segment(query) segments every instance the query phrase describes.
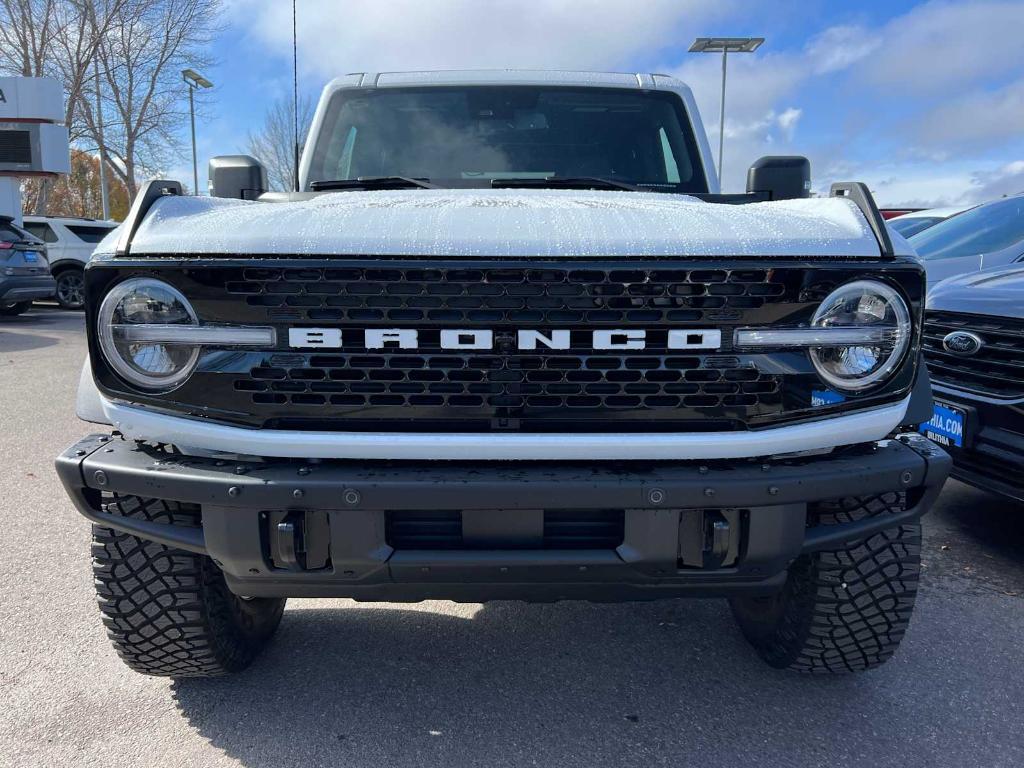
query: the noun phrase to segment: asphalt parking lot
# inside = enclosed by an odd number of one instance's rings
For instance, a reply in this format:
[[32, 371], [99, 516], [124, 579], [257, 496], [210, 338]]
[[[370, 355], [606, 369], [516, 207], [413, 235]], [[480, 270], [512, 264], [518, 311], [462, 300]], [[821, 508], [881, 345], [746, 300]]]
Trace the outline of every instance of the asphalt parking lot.
[[91, 428], [74, 417], [74, 395], [85, 347], [81, 315], [38, 308], [19, 318], [0, 319], [0, 527], [0, 766], [395, 766], [915, 766], [1024, 766], [1024, 509], [952, 482], [926, 521], [925, 578], [911, 630], [898, 656], [883, 668], [860, 676], [814, 679], [770, 670], [746, 647], [723, 601], [677, 601], [607, 606], [569, 603], [552, 605], [358, 604], [342, 600], [291, 601], [273, 647], [248, 671], [230, 679], [176, 682], [139, 676], [123, 666], [107, 643], [93, 598], [89, 558], [89, 528], [69, 504], [53, 472], [53, 456]]

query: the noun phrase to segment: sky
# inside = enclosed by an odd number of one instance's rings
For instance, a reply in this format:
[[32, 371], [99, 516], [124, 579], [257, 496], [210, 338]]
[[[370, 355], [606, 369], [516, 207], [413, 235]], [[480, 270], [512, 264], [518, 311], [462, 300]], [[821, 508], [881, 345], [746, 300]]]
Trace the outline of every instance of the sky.
[[[299, 91], [313, 100], [332, 77], [351, 72], [467, 68], [535, 68], [667, 73], [681, 78], [694, 90], [713, 147], [718, 148], [721, 56], [686, 52], [697, 36], [764, 36], [767, 42], [755, 53], [730, 56], [725, 127], [724, 191], [742, 191], [747, 167], [762, 154], [801, 154], [810, 157], [815, 190], [825, 192], [832, 181], [866, 181], [881, 205], [925, 207], [976, 202], [1024, 190], [1024, 47], [1017, 38], [1024, 25], [1024, 0], [906, 2], [869, 0], [850, 3], [826, 0], [298, 0]], [[219, 62], [204, 73], [215, 83], [207, 111], [197, 126], [201, 174], [209, 156], [246, 151], [248, 132], [259, 126], [269, 103], [292, 94], [292, 4], [286, 0], [225, 0], [222, 29], [212, 52]], [[190, 180], [190, 158], [183, 157], [179, 167], [168, 170]]]

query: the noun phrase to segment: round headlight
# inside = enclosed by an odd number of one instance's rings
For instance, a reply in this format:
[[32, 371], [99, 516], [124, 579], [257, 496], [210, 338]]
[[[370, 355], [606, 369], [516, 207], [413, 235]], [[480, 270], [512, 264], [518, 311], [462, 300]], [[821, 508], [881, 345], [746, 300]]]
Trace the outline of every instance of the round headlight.
[[98, 314], [97, 327], [100, 346], [108, 362], [119, 375], [132, 385], [143, 389], [168, 390], [180, 385], [194, 370], [200, 354], [200, 347], [196, 345], [140, 340], [140, 326], [167, 325], [196, 325], [198, 320], [196, 313], [185, 297], [175, 288], [159, 280], [139, 278], [125, 281], [115, 286], [103, 300]]
[[813, 317], [812, 328], [840, 328], [865, 331], [865, 342], [831, 347], [815, 347], [810, 350], [810, 357], [818, 373], [825, 382], [836, 389], [856, 392], [869, 388], [884, 381], [897, 369], [911, 342], [911, 324], [910, 313], [904, 300], [894, 289], [883, 283], [869, 280], [860, 280], [843, 285], [825, 298]]

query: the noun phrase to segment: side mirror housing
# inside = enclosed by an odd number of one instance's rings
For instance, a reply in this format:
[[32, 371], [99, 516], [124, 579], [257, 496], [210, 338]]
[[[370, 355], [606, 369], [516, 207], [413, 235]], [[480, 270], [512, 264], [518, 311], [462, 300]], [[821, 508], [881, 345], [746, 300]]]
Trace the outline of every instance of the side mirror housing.
[[256, 159], [248, 155], [226, 155], [210, 158], [208, 172], [208, 189], [211, 196], [216, 197], [249, 200], [255, 200], [267, 190], [267, 175], [264, 166]]
[[811, 192], [810, 161], [804, 156], [766, 156], [757, 160], [748, 170], [747, 183], [747, 193], [762, 195], [769, 200], [778, 200], [804, 198], [809, 197]]

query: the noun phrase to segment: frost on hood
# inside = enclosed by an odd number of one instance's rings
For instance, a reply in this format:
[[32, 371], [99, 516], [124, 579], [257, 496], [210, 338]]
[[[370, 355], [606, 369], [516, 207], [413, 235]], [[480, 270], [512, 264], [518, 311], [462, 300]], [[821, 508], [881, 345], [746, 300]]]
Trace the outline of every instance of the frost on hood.
[[657, 193], [556, 190], [461, 190], [344, 191], [288, 203], [260, 203], [202, 197], [168, 197], [158, 201], [137, 231], [132, 247], [133, 254], [165, 254], [372, 255], [519, 257], [682, 256], [878, 256], [878, 245], [854, 203], [837, 197], [739, 205], [711, 204], [683, 195]]

